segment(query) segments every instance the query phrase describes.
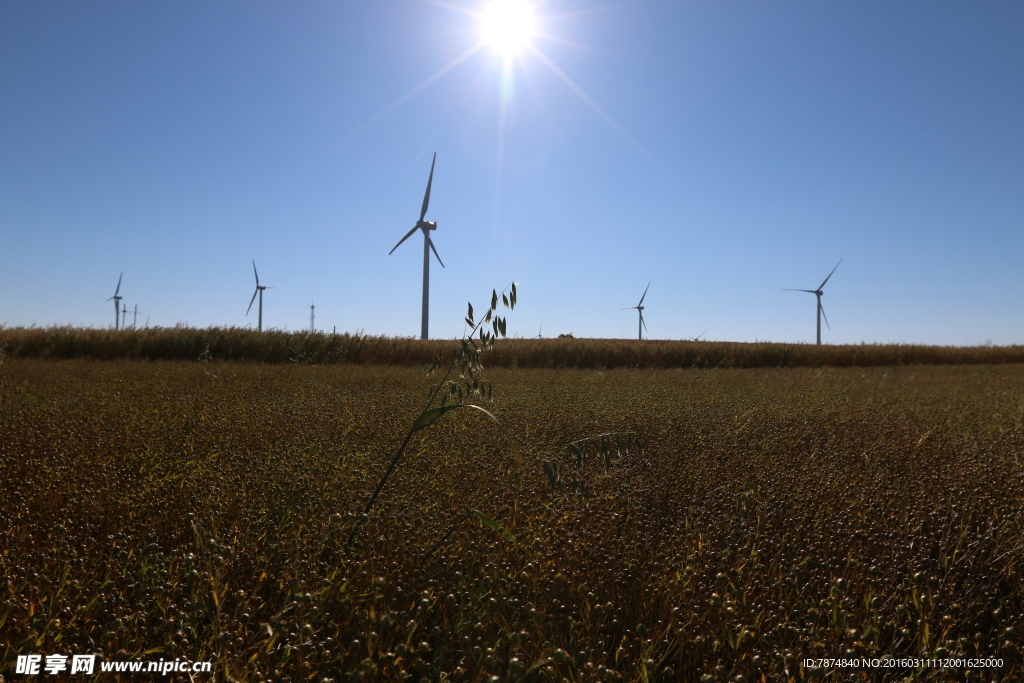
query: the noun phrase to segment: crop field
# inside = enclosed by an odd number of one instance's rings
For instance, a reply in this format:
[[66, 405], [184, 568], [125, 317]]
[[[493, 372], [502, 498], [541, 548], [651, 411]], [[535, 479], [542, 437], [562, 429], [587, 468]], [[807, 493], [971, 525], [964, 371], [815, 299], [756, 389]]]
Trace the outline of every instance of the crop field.
[[[495, 415], [460, 409], [411, 434], [401, 460], [364, 518], [367, 503], [422, 408], [432, 381], [421, 367], [220, 362], [24, 358], [10, 355], [0, 363], [0, 671], [8, 681], [31, 680], [13, 672], [17, 655], [98, 654], [103, 660], [211, 660], [214, 670], [192, 680], [279, 681], [593, 681], [1020, 680], [1024, 673], [1024, 366], [1018, 364], [857, 367], [619, 369], [487, 368], [494, 397], [477, 402]], [[820, 658], [899, 658], [891, 666], [830, 668]]]
[[[360, 334], [273, 330], [261, 332], [233, 327], [190, 328], [186, 327], [115, 330], [64, 326], [21, 328], [0, 327], [0, 357], [23, 358], [122, 360], [223, 360], [310, 364], [364, 364], [425, 366], [438, 356], [448, 360], [457, 344], [451, 340], [377, 336]], [[1024, 363], [1024, 345], [960, 347], [895, 344], [822, 345], [761, 342], [754, 343], [682, 340], [578, 339], [571, 336], [551, 339], [499, 338], [486, 356], [489, 367], [574, 369], [656, 368], [867, 367], [918, 364], [991, 364]]]

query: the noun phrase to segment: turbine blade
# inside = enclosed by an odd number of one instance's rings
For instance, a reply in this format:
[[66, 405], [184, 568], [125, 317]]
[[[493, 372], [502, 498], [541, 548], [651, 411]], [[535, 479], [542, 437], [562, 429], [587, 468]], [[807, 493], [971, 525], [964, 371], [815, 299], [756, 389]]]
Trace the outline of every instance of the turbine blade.
[[254, 294], [247, 309], [246, 315], [246, 317], [251, 309], [252, 305], [255, 300], [258, 293], [259, 293], [259, 289], [257, 288], [254, 292]]
[[123, 272], [122, 272], [119, 277], [119, 278], [115, 292], [115, 297], [118, 295], [123, 276]]
[[639, 306], [633, 306], [635, 307], [630, 307], [622, 308], [619, 310], [626, 310], [639, 309]]
[[398, 247], [402, 243], [410, 237], [418, 229], [418, 225], [409, 231], [393, 248], [389, 253], [390, 256]]
[[640, 314], [640, 321], [643, 326], [644, 330], [647, 331], [646, 323], [645, 322], [642, 315], [642, 311]]
[[842, 261], [842, 257], [837, 264], [821, 284], [818, 289], [821, 290], [841, 263]]
[[823, 306], [819, 300], [818, 306], [824, 320], [825, 320], [827, 328], [830, 330], [830, 326], [828, 322], [827, 317], [825, 314]]
[[426, 189], [421, 211], [420, 221], [423, 221], [428, 208], [432, 182], [432, 177], [436, 160], [436, 151], [433, 157], [431, 169]]
[[796, 291], [812, 293], [816, 294], [817, 292], [813, 290], [797, 289], [782, 289], [782, 291]]
[[439, 256], [435, 247], [432, 241], [429, 237], [430, 236], [425, 234], [428, 245], [435, 255], [435, 256], [444, 269], [445, 267]]
[[649, 282], [644, 292], [638, 305], [642, 305], [644, 299], [649, 288], [650, 282]]
[[255, 265], [254, 260], [253, 261], [254, 274], [255, 276], [257, 288], [259, 286], [259, 282], [258, 275]]

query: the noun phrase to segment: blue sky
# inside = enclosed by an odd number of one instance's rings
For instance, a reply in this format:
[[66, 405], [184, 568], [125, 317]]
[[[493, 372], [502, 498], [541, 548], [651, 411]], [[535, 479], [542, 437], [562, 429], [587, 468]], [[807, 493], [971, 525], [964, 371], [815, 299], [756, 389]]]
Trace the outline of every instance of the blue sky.
[[0, 324], [111, 326], [111, 295], [122, 270], [124, 303], [152, 325], [246, 325], [254, 258], [265, 285], [264, 326], [305, 329], [314, 298], [317, 328], [402, 336], [419, 334], [423, 238], [416, 236], [387, 255], [417, 219], [433, 152], [437, 161], [428, 220], [438, 221], [434, 242], [447, 268], [431, 266], [431, 337], [459, 337], [467, 300], [483, 306], [492, 288], [518, 280], [520, 305], [508, 318], [509, 334], [634, 338], [637, 302], [649, 280], [645, 317], [651, 338], [814, 341], [814, 296], [782, 288], [815, 288], [841, 257], [844, 261], [825, 288], [826, 343], [893, 342], [969, 345], [1024, 342], [1024, 6], [1018, 2], [642, 2], [551, 0], [536, 5], [534, 46], [513, 56], [512, 81], [502, 84], [503, 57], [486, 45], [430, 80], [480, 42], [479, 0], [377, 0], [370, 2], [8, 2], [0, 5]]

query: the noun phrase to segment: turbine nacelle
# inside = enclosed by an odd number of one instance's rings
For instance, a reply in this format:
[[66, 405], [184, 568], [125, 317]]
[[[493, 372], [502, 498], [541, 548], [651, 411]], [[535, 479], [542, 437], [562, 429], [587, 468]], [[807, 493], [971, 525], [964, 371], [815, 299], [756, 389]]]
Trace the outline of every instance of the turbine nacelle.
[[785, 289], [782, 291], [797, 291], [815, 294], [817, 298], [817, 344], [821, 345], [821, 334], [820, 325], [823, 317], [827, 327], [831, 329], [821, 303], [821, 298], [823, 295], [823, 289], [825, 285], [833, 275], [835, 271], [841, 263], [843, 259], [840, 260], [816, 290], [796, 289]]
[[428, 233], [437, 229], [437, 222], [424, 220], [428, 209], [432, 183], [432, 179], [436, 158], [436, 152], [433, 158], [419, 218], [413, 228], [401, 238], [388, 254], [392, 254], [395, 250], [418, 230], [421, 230], [424, 236], [423, 296], [422, 301], [421, 330], [421, 339], [428, 339], [429, 301], [429, 255], [431, 250], [442, 267], [445, 267]]
[[639, 317], [638, 326], [638, 339], [642, 339], [642, 332], [647, 329], [646, 324], [643, 318], [642, 311], [644, 310], [643, 301], [645, 299], [647, 291], [649, 290], [650, 282], [649, 282], [637, 306], [624, 308], [619, 310], [638, 310]]
[[255, 290], [252, 298], [246, 312], [246, 316], [248, 315], [257, 297], [259, 297], [259, 305], [258, 330], [262, 332], [262, 294], [268, 287], [260, 284], [255, 264], [253, 259], [253, 265], [255, 281]]

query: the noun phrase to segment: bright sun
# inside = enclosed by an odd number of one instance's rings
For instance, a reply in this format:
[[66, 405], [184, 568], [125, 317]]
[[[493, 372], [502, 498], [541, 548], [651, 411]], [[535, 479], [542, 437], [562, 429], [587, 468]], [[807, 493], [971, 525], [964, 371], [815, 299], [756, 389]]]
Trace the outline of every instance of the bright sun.
[[528, 45], [534, 33], [534, 23], [531, 5], [525, 0], [492, 0], [485, 6], [482, 17], [482, 30], [484, 41], [491, 47], [506, 57], [512, 56]]

